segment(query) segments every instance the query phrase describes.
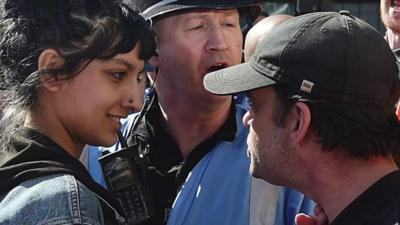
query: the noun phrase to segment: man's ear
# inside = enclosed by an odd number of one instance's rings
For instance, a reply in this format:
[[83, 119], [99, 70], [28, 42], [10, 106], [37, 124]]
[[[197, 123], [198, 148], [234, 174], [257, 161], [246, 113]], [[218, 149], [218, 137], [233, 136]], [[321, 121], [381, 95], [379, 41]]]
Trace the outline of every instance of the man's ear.
[[155, 54], [150, 58], [148, 62], [149, 62], [152, 67], [156, 70], [158, 70], [159, 64], [159, 44], [158, 37], [156, 34], [154, 37], [156, 47], [155, 45]]
[[294, 147], [295, 146], [299, 146], [300, 144], [305, 138], [310, 128], [311, 122], [311, 114], [308, 106], [303, 102], [296, 102], [293, 107], [291, 112], [292, 120], [291, 122], [292, 128], [290, 136], [291, 141]]
[[157, 70], [159, 66], [159, 56], [157, 55], [155, 55], [151, 57], [148, 61], [150, 65], [155, 69], [153, 70]]
[[151, 77], [150, 78], [154, 81], [156, 75], [158, 74], [159, 70], [159, 62], [160, 64], [159, 59], [158, 50], [158, 46], [156, 46], [155, 53], [148, 61], [148, 63], [152, 66], [153, 70], [151, 74], [150, 75]]
[[41, 83], [44, 87], [50, 91], [57, 91], [59, 88], [61, 82], [59, 82], [59, 75], [53, 75], [46, 72], [49, 70], [56, 69], [61, 67], [64, 63], [64, 60], [55, 49], [46, 49], [39, 54], [38, 65], [38, 70], [41, 74], [40, 75]]

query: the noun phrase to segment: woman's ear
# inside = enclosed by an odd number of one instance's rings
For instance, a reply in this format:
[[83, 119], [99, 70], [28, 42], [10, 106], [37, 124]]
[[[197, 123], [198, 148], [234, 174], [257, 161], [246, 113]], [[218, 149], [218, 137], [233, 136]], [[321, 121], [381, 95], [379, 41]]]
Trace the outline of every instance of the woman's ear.
[[41, 82], [44, 87], [50, 91], [57, 91], [59, 88], [60, 84], [58, 75], [53, 75], [46, 72], [49, 70], [56, 69], [61, 67], [64, 63], [64, 60], [55, 49], [46, 49], [39, 54], [38, 65], [38, 70], [41, 74], [40, 75]]
[[299, 146], [300, 144], [305, 138], [310, 127], [311, 123], [311, 114], [308, 106], [303, 102], [296, 102], [294, 105], [292, 113], [292, 130], [290, 136], [291, 141], [294, 147], [295, 146]]

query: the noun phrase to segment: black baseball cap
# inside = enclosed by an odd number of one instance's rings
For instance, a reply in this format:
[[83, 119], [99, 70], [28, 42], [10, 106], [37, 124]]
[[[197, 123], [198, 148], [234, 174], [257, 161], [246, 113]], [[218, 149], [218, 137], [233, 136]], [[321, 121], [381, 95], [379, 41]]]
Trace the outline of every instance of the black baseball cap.
[[382, 107], [390, 95], [394, 87], [398, 92], [399, 86], [398, 69], [394, 55], [381, 33], [365, 22], [357, 18], [347, 11], [338, 12], [320, 12], [307, 14], [290, 19], [275, 28], [260, 42], [253, 56], [249, 62], [220, 70], [207, 74], [204, 79], [205, 88], [215, 94], [224, 95], [247, 91], [276, 84], [283, 84], [294, 90], [301, 96], [306, 96], [319, 99], [328, 99], [371, 107]]
[[137, 3], [138, 2], [147, 1], [151, 3], [143, 10], [142, 15], [145, 19], [152, 19], [155, 17], [178, 11], [192, 9], [228, 9], [246, 7], [255, 6], [260, 9], [255, 13], [261, 13], [261, 0], [157, 0], [141, 0], [139, 1], [134, 1]]
[[240, 24], [243, 34], [246, 34], [251, 27], [253, 23], [256, 19], [262, 12], [262, 0], [123, 0], [124, 3], [135, 10], [141, 12], [141, 14], [146, 20], [150, 20], [154, 23], [159, 20], [174, 14], [183, 12], [187, 10], [204, 9], [232, 9], [236, 8], [239, 10], [240, 18]]

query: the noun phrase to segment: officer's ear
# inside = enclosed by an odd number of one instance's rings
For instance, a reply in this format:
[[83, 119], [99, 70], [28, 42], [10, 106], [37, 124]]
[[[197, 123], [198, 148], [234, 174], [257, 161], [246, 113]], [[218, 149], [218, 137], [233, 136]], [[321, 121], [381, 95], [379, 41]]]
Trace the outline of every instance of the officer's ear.
[[148, 62], [151, 66], [153, 69], [153, 73], [157, 74], [159, 69], [158, 70], [159, 66], [159, 57], [157, 53], [151, 57]]
[[159, 55], [159, 49], [158, 44], [157, 37], [155, 37], [156, 46], [154, 55], [148, 60], [148, 62], [151, 66], [153, 69], [153, 73], [156, 74], [158, 73], [159, 69], [159, 62], [160, 64]]

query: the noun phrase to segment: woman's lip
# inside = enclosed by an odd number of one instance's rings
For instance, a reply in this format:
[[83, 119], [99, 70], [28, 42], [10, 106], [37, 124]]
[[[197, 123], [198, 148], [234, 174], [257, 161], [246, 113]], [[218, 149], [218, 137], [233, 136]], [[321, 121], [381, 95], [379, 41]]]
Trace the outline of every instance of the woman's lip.
[[108, 118], [109, 118], [111, 122], [113, 127], [117, 130], [120, 130], [122, 126], [122, 125], [120, 121], [121, 118], [120, 117], [112, 116], [108, 116]]
[[121, 125], [121, 124], [120, 120], [126, 117], [118, 115], [107, 114], [108, 118], [115, 122], [116, 123], [120, 125]]

